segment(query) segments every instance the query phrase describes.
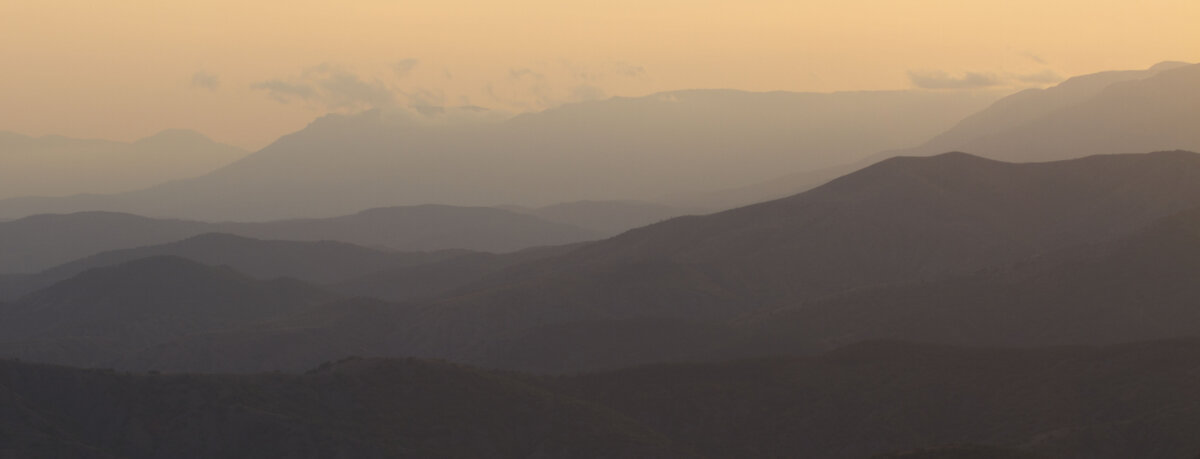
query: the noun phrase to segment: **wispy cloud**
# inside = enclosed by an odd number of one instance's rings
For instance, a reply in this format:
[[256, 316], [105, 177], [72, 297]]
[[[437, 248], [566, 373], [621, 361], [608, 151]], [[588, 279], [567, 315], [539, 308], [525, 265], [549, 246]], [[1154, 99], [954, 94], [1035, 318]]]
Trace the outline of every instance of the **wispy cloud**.
[[413, 58], [407, 58], [399, 61], [393, 65], [393, 69], [399, 78], [406, 78], [411, 75], [418, 65], [420, 60]]
[[217, 75], [203, 71], [197, 71], [192, 75], [191, 84], [194, 87], [210, 90], [214, 90], [218, 89], [220, 85], [220, 81]]
[[1056, 83], [1064, 80], [1059, 74], [1048, 68], [1034, 73], [988, 72], [967, 72], [955, 75], [944, 71], [908, 71], [908, 77], [915, 88], [938, 90], [958, 90], [981, 89], [997, 87], [1023, 87], [1031, 85], [1043, 85]]
[[1003, 84], [1003, 79], [993, 73], [973, 72], [967, 72], [961, 75], [957, 76], [941, 71], [909, 71], [908, 75], [911, 82], [915, 87], [925, 89], [978, 89], [999, 86]]
[[1023, 56], [1032, 61], [1038, 64], [1044, 65], [1048, 64], [1046, 60], [1040, 56], [1030, 51], [1022, 52], [1022, 56]]
[[395, 92], [380, 80], [364, 78], [346, 69], [330, 64], [322, 64], [305, 69], [298, 77], [273, 79], [255, 83], [249, 86], [253, 89], [266, 91], [269, 97], [281, 103], [289, 103], [293, 100], [299, 100], [324, 106], [329, 109], [354, 109], [379, 108], [394, 105], [396, 101]]
[[1064, 78], [1052, 70], [1047, 69], [1040, 72], [1028, 74], [1014, 74], [1013, 79], [1022, 83], [1043, 84], [1056, 83], [1062, 81]]

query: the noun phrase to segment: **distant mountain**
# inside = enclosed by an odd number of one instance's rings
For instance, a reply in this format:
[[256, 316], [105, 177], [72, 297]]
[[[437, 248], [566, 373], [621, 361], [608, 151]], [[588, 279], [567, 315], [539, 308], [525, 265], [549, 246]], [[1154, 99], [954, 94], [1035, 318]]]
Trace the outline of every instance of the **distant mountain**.
[[1200, 150], [1200, 135], [1194, 127], [1200, 124], [1200, 64], [1167, 62], [1143, 71], [1107, 72], [1072, 78], [1056, 86], [1042, 90], [1032, 89], [1001, 99], [988, 108], [967, 118], [950, 130], [911, 150], [900, 150], [899, 154], [936, 154], [953, 150], [965, 151], [985, 157], [1009, 161], [1046, 161], [1075, 158], [1087, 155], [1162, 150]]
[[1061, 162], [1019, 164], [998, 162], [959, 153], [925, 158], [893, 158], [793, 197], [701, 217], [683, 217], [638, 229], [558, 256], [510, 268], [492, 276], [461, 295], [441, 301], [424, 311], [418, 325], [409, 330], [415, 352], [480, 362], [499, 343], [535, 329], [576, 322], [642, 318], [668, 318], [718, 322], [868, 286], [941, 279], [996, 265], [1016, 262], [1074, 245], [1107, 240], [1134, 232], [1169, 214], [1200, 206], [1200, 155], [1184, 152], [1163, 152], [1150, 154], [1097, 156]]
[[0, 361], [0, 443], [16, 458], [60, 454], [75, 457], [416, 457], [743, 458], [747, 457], [976, 459], [1190, 457], [1200, 450], [1200, 398], [1194, 389], [1199, 383], [1200, 342], [1185, 339], [1114, 346], [1017, 349], [960, 348], [895, 342], [864, 343], [815, 356], [704, 364], [655, 365], [609, 372], [548, 377], [489, 371], [420, 360], [349, 359], [327, 364], [302, 375], [143, 375]]
[[1063, 160], [1098, 154], [1112, 154], [1181, 149], [1200, 152], [1200, 136], [1193, 127], [1200, 124], [1200, 65], [1165, 61], [1146, 70], [1103, 72], [1075, 77], [1047, 89], [1028, 89], [1001, 99], [984, 109], [965, 118], [949, 129], [911, 148], [886, 150], [862, 160], [851, 160], [842, 165], [823, 168], [807, 168], [767, 181], [720, 190], [674, 196], [666, 201], [678, 205], [725, 209], [786, 196], [808, 190], [835, 178], [883, 159], [898, 156], [925, 156], [960, 151], [998, 160], [1018, 162]]
[[[102, 212], [90, 212], [62, 215], [40, 215], [9, 222], [0, 222], [0, 273], [33, 273], [105, 251], [168, 243], [203, 234], [217, 232], [263, 239], [298, 241], [337, 241], [375, 248], [414, 252], [453, 249], [505, 252], [536, 246], [565, 244], [600, 238], [599, 234], [573, 226], [551, 222], [532, 216], [491, 208], [475, 208], [427, 205], [421, 206], [373, 209], [346, 216], [323, 219], [306, 219], [256, 223], [213, 223], [179, 220], [154, 219], [126, 214]], [[346, 278], [366, 273], [360, 270], [349, 274]], [[195, 247], [190, 253], [204, 252]], [[170, 250], [185, 250], [179, 246]]]
[[283, 220], [274, 222], [231, 224], [220, 225], [227, 232], [268, 239], [299, 240], [336, 240], [372, 247], [384, 247], [397, 250], [412, 251], [450, 249], [463, 249], [496, 252], [508, 252], [535, 246], [567, 244], [599, 238], [599, 234], [576, 226], [547, 221], [536, 217], [493, 208], [432, 205], [370, 209], [346, 216], [318, 219]]
[[[503, 254], [481, 253], [468, 253], [428, 262], [384, 269], [325, 285], [328, 289], [349, 295], [370, 297], [392, 301], [430, 300], [466, 288], [488, 276], [515, 265], [552, 257], [571, 251], [586, 243], [559, 246], [539, 247]], [[443, 251], [434, 255], [443, 255]], [[4, 280], [0, 277], [0, 286]]]
[[0, 277], [0, 299], [12, 299], [74, 276], [90, 269], [112, 266], [135, 260], [157, 256], [177, 256], [212, 266], [228, 266], [239, 272], [264, 280], [288, 277], [319, 284], [347, 281], [385, 270], [408, 268], [455, 258], [474, 253], [469, 251], [449, 250], [433, 252], [400, 252], [379, 250], [335, 241], [286, 241], [262, 240], [220, 233], [207, 233], [177, 242], [104, 252], [61, 265], [33, 275]]
[[168, 181], [203, 175], [244, 157], [250, 153], [235, 147], [217, 143], [197, 132], [184, 130], [169, 130], [131, 143], [97, 140], [75, 139], [57, 136], [35, 138], [9, 133], [0, 133], [0, 198], [23, 196], [66, 196], [85, 193], [114, 193], [132, 191]]
[[394, 114], [375, 111], [352, 115], [329, 115], [235, 163], [200, 178], [182, 180], [124, 194], [83, 196], [57, 199], [25, 198], [0, 201], [0, 217], [99, 210], [202, 220], [265, 220], [342, 215], [373, 207], [443, 203], [459, 205], [519, 205], [532, 207], [582, 200], [655, 200], [666, 195], [731, 187], [768, 179], [782, 170], [803, 170], [843, 163], [873, 152], [918, 143], [1000, 97], [999, 93], [896, 91], [830, 93], [755, 93], [727, 90], [694, 90], [572, 104], [499, 122], [426, 126]]
[[5, 305], [0, 311], [0, 355], [39, 361], [82, 366], [109, 366], [130, 352], [192, 333], [229, 328], [299, 311], [333, 300], [337, 297], [296, 280], [259, 281], [225, 268], [209, 267], [177, 257], [153, 257], [106, 268], [94, 269]]
[[653, 431], [603, 407], [556, 394], [514, 377], [436, 362], [351, 359], [327, 365], [301, 376], [260, 375], [256, 376], [134, 375], [7, 362], [0, 363], [0, 451], [11, 457], [144, 458], [176, 457], [199, 458], [261, 457], [314, 458], [347, 457], [360, 458], [674, 458], [693, 457]]
[[[1200, 155], [1183, 151], [1147, 154], [1098, 156], [1062, 162], [1013, 164], [959, 154], [888, 160], [804, 194], [709, 216], [681, 217], [578, 247], [548, 248], [502, 256], [471, 255], [405, 268], [389, 269], [329, 286], [337, 292], [404, 301], [408, 303], [354, 302], [323, 306], [310, 320], [291, 314], [217, 331], [207, 331], [147, 348], [121, 363], [123, 368], [223, 371], [292, 370], [342, 355], [439, 357], [491, 366], [539, 371], [595, 370], [666, 361], [704, 360], [808, 352], [877, 337], [929, 338], [948, 342], [1020, 344], [993, 338], [1028, 336], [1005, 331], [1014, 328], [1045, 335], [1031, 343], [1090, 343], [1113, 323], [1128, 323], [1127, 329], [1112, 336], [1140, 339], [1180, 336], [1200, 327], [1186, 319], [1190, 296], [1182, 294], [1187, 265], [1144, 270], [1151, 279], [1113, 273], [1072, 284], [1060, 276], [1013, 294], [983, 281], [980, 293], [999, 300], [981, 304], [983, 317], [1028, 307], [1030, 313], [979, 321], [995, 328], [966, 334], [976, 341], [954, 341], [975, 310], [964, 305], [961, 317], [914, 322], [907, 317], [936, 311], [946, 303], [922, 300], [940, 293], [910, 294], [905, 290], [869, 296], [891, 285], [964, 285], [958, 279], [977, 271], [1039, 258], [1050, 259], [1078, 244], [1101, 244], [1145, 230], [1164, 216], [1200, 206]], [[1135, 300], [1115, 293], [1160, 288], [1166, 295], [1140, 318], [1116, 314]], [[1087, 316], [1086, 305], [1054, 298], [1091, 299], [1104, 294], [1110, 302], [1090, 301], [1109, 313]], [[1059, 342], [1041, 326], [1023, 326], [1023, 316], [1044, 325], [1064, 321]], [[860, 307], [824, 307], [837, 299], [865, 295]], [[1144, 264], [1173, 252], [1169, 245], [1161, 253], [1146, 250]], [[1110, 284], [1117, 292], [1096, 288], [1086, 293], [1090, 281]], [[1028, 305], [1008, 306], [1009, 298], [1028, 298]], [[896, 316], [894, 322], [867, 319]]]
[[0, 273], [35, 273], [68, 262], [105, 251], [159, 244], [175, 241], [217, 230], [212, 225], [191, 221], [147, 218], [134, 215], [104, 212], [88, 212], [66, 215], [38, 215], [7, 222], [0, 222]]
[[592, 230], [607, 236], [615, 235], [627, 230], [663, 221], [675, 217], [691, 213], [695, 213], [693, 209], [683, 208], [647, 202], [631, 201], [575, 201], [577, 202], [562, 203], [536, 208], [512, 207], [508, 210], [530, 214], [549, 221], [558, 222]]

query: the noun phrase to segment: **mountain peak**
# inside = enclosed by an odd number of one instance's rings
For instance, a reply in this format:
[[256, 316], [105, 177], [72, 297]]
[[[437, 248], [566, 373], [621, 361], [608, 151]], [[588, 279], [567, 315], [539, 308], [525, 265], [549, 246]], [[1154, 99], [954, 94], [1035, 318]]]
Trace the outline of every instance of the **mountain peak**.
[[1149, 70], [1158, 72], [1192, 65], [1194, 64], [1186, 62], [1178, 61], [1165, 61], [1154, 65], [1149, 68]]
[[188, 129], [167, 129], [138, 140], [133, 143], [138, 144], [212, 144], [216, 142], [206, 135], [197, 131]]

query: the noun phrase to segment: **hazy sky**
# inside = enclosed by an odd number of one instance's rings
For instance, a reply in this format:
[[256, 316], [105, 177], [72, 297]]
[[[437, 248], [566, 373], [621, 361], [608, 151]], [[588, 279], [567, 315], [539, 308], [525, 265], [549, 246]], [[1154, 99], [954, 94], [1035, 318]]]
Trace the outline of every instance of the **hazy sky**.
[[1018, 0], [984, 2], [971, 0], [751, 0], [718, 2], [702, 0], [613, 0], [584, 2], [555, 0], [466, 1], [462, 0], [206, 0], [39, 0], [0, 0], [0, 129], [34, 135], [52, 134], [130, 140], [168, 128], [192, 128], [241, 147], [257, 148], [331, 110], [346, 111], [373, 106], [474, 105], [516, 112], [539, 109], [569, 101], [687, 88], [814, 91], [925, 87], [949, 90], [987, 86], [1045, 85], [1063, 76], [1113, 69], [1144, 68], [1162, 60], [1200, 61], [1200, 0]]

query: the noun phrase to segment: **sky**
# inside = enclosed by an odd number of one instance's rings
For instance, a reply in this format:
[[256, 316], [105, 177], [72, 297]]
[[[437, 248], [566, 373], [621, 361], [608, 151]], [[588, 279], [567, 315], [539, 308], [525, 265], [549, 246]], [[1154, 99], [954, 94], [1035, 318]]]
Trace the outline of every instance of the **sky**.
[[287, 0], [145, 0], [0, 0], [0, 130], [38, 136], [50, 134], [129, 141], [170, 128], [196, 129], [219, 141], [254, 150], [328, 112], [348, 112], [382, 106], [416, 109], [470, 105], [508, 113], [535, 111], [571, 102], [693, 88], [807, 91], [875, 90], [920, 88], [942, 91], [1046, 86], [1068, 76], [1107, 70], [1145, 68], [1164, 60], [1200, 62], [1200, 0], [1011, 0], [999, 3], [964, 0], [844, 0], [839, 2], [796, 0], [617, 0], [595, 1], [529, 0]]

